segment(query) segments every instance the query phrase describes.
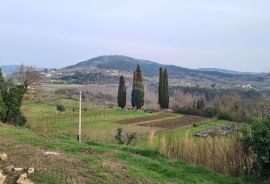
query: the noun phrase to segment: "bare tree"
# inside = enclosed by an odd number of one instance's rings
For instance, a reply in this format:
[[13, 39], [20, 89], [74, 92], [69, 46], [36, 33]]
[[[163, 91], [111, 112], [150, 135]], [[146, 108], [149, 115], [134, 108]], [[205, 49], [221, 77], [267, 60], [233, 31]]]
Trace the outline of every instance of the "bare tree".
[[14, 82], [22, 84], [24, 84], [29, 88], [35, 89], [36, 88], [39, 86], [40, 86], [41, 80], [41, 75], [40, 73], [35, 67], [31, 66], [27, 66], [23, 64], [19, 66], [18, 72], [12, 74], [12, 78]]

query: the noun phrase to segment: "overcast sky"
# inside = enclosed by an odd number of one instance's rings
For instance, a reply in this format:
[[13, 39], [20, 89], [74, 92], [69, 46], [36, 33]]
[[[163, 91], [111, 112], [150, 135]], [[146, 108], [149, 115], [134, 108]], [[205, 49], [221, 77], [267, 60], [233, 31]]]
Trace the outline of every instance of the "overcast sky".
[[150, 60], [166, 64], [173, 64], [184, 67], [192, 68], [213, 67], [244, 71], [262, 72], [270, 70], [270, 0], [264, 0], [132, 0], [11, 0], [0, 0], [0, 64], [32, 64], [42, 67], [61, 67], [101, 55], [110, 55], [114, 54], [125, 55], [137, 58]]

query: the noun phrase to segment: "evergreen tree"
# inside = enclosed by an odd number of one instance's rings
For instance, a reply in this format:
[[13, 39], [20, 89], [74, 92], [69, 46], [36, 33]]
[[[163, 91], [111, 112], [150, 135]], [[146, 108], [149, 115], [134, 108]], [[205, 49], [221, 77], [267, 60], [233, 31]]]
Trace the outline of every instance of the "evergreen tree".
[[144, 88], [142, 80], [141, 70], [139, 65], [137, 65], [137, 67], [135, 71], [134, 72], [133, 81], [132, 92], [131, 97], [132, 95], [132, 106], [138, 108], [136, 109], [140, 109], [144, 104]]
[[118, 96], [118, 106], [122, 108], [124, 108], [126, 105], [126, 90], [125, 81], [123, 76], [121, 76], [119, 80]]
[[164, 102], [163, 107], [166, 109], [170, 108], [169, 107], [169, 92], [168, 79], [168, 75], [166, 67], [164, 71], [163, 84], [163, 100]]
[[22, 114], [20, 108], [22, 104], [22, 100], [27, 88], [26, 87], [25, 85], [18, 85], [13, 87], [10, 90], [4, 94], [4, 102], [6, 109], [6, 113], [4, 118], [3, 121], [5, 123], [9, 122], [15, 125], [23, 125], [26, 123], [26, 119], [25, 118]]
[[163, 71], [161, 67], [160, 66], [159, 73], [159, 82], [158, 97], [158, 103], [160, 106], [161, 108], [162, 106], [163, 102], [162, 104], [163, 92]]
[[136, 77], [136, 72], [134, 69], [133, 80], [132, 90], [131, 97], [131, 101], [132, 107], [136, 107], [136, 79], [135, 81]]
[[21, 110], [20, 109], [22, 102], [23, 97], [26, 92], [27, 88], [25, 84], [19, 85], [7, 84], [7, 83], [4, 79], [0, 68], [0, 120], [4, 123], [10, 123], [16, 125], [23, 125], [26, 123], [26, 119], [22, 114]]

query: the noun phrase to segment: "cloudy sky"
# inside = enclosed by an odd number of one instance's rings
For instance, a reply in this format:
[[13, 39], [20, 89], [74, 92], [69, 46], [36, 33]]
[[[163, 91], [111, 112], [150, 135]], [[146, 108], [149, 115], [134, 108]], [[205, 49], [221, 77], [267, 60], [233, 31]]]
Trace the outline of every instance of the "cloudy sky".
[[192, 68], [213, 67], [244, 71], [270, 71], [270, 0], [264, 0], [132, 0], [22, 0], [0, 0], [0, 65], [24, 63], [44, 67], [61, 67], [79, 62], [96, 56], [117, 54], [155, 61], [165, 64], [174, 64], [180, 66]]

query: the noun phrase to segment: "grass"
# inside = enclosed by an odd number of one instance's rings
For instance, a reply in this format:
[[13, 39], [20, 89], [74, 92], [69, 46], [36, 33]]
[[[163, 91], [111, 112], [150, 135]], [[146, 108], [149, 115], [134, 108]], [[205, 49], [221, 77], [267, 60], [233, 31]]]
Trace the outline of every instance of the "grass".
[[[207, 184], [222, 183], [230, 184], [237, 183], [242, 184], [250, 182], [237, 178], [226, 177], [216, 173], [200, 167], [191, 166], [182, 162], [175, 162], [170, 160], [156, 152], [150, 150], [117, 145], [88, 142], [84, 143], [79, 143], [72, 138], [63, 135], [59, 136], [52, 134], [48, 134], [45, 136], [26, 128], [16, 128], [3, 125], [0, 125], [0, 140], [1, 144], [7, 152], [12, 162], [16, 164], [24, 164], [23, 166], [29, 164], [29, 159], [38, 171], [29, 178], [38, 183], [59, 183], [64, 181], [66, 183], [152, 183], [185, 183], [198, 184], [203, 183]], [[41, 153], [45, 150], [53, 150], [61, 153], [61, 158], [45, 158]], [[27, 149], [27, 153], [31, 156], [25, 157], [23, 161], [21, 155], [16, 153], [21, 149]], [[11, 163], [0, 163], [1, 168]], [[16, 150], [12, 149], [17, 146]]]
[[[131, 121], [135, 118], [151, 120], [150, 116], [159, 116], [161, 121], [169, 118], [182, 117], [173, 113], [168, 117], [168, 114], [151, 114], [140, 112], [133, 112], [86, 103], [83, 103], [83, 109], [86, 108], [83, 112], [82, 131], [83, 143], [78, 143], [75, 139], [77, 132], [78, 110], [76, 101], [65, 99], [59, 99], [53, 102], [41, 102], [25, 101], [23, 105], [23, 112], [27, 117], [30, 128], [16, 128], [0, 124], [0, 151], [4, 151], [8, 153], [10, 160], [5, 163], [0, 163], [0, 169], [12, 164], [18, 167], [33, 167], [37, 168], [37, 172], [29, 178], [38, 183], [147, 183], [171, 183], [212, 184], [216, 183], [241, 184], [253, 183], [241, 178], [236, 178], [224, 176], [213, 171], [200, 167], [192, 166], [183, 162], [178, 161], [174, 161], [156, 151], [149, 148], [146, 136], [152, 130], [161, 130], [148, 127], [138, 126], [138, 123], [114, 123]], [[205, 130], [214, 126], [225, 123], [225, 121], [213, 120], [195, 127], [183, 127], [172, 130], [162, 131], [156, 134], [157, 140], [154, 144], [161, 145], [163, 136], [175, 137], [175, 140], [180, 140], [187, 135], [191, 138], [194, 132], [201, 130]], [[115, 130], [120, 127], [124, 129], [124, 133], [129, 132], [136, 132], [141, 138], [137, 142], [136, 147], [131, 147], [113, 144]], [[44, 157], [44, 151], [55, 151], [61, 153], [61, 157]], [[62, 113], [56, 111], [56, 104], [63, 104], [67, 110]], [[9, 176], [11, 183], [15, 181], [14, 176]], [[139, 123], [147, 123], [147, 121], [143, 121]]]
[[[228, 121], [222, 120], [210, 120], [205, 123], [202, 124], [198, 124], [196, 127], [192, 126], [188, 126], [180, 128], [173, 129], [157, 133], [155, 131], [151, 132], [154, 133], [156, 135], [155, 138], [155, 149], [159, 149], [161, 145], [161, 142], [164, 137], [171, 137], [179, 141], [183, 138], [186, 137], [190, 137], [188, 138], [192, 139], [196, 138], [192, 135], [196, 132], [200, 131], [204, 131], [212, 128], [219, 125], [225, 124]], [[146, 148], [149, 147], [148, 143], [149, 139], [148, 138], [150, 137], [145, 137], [147, 138], [141, 139], [141, 140], [138, 144], [139, 148], [140, 147]]]
[[[76, 137], [77, 133], [78, 119], [78, 105], [76, 101], [72, 100], [58, 100], [53, 103], [45, 103], [26, 101], [23, 105], [23, 111], [27, 118], [30, 127], [37, 132], [44, 133], [51, 133]], [[112, 138], [114, 133], [117, 128], [121, 127], [126, 129], [126, 131], [134, 131], [144, 133], [146, 132], [140, 127], [132, 125], [125, 125], [115, 124], [114, 122], [126, 119], [151, 115], [146, 113], [140, 112], [134, 112], [126, 111], [119, 109], [113, 109], [101, 106], [92, 105], [92, 104], [83, 103], [82, 122], [82, 137], [84, 141], [112, 142]], [[66, 107], [66, 111], [62, 113], [56, 111], [56, 104], [62, 104]], [[83, 110], [86, 108], [86, 111]]]

